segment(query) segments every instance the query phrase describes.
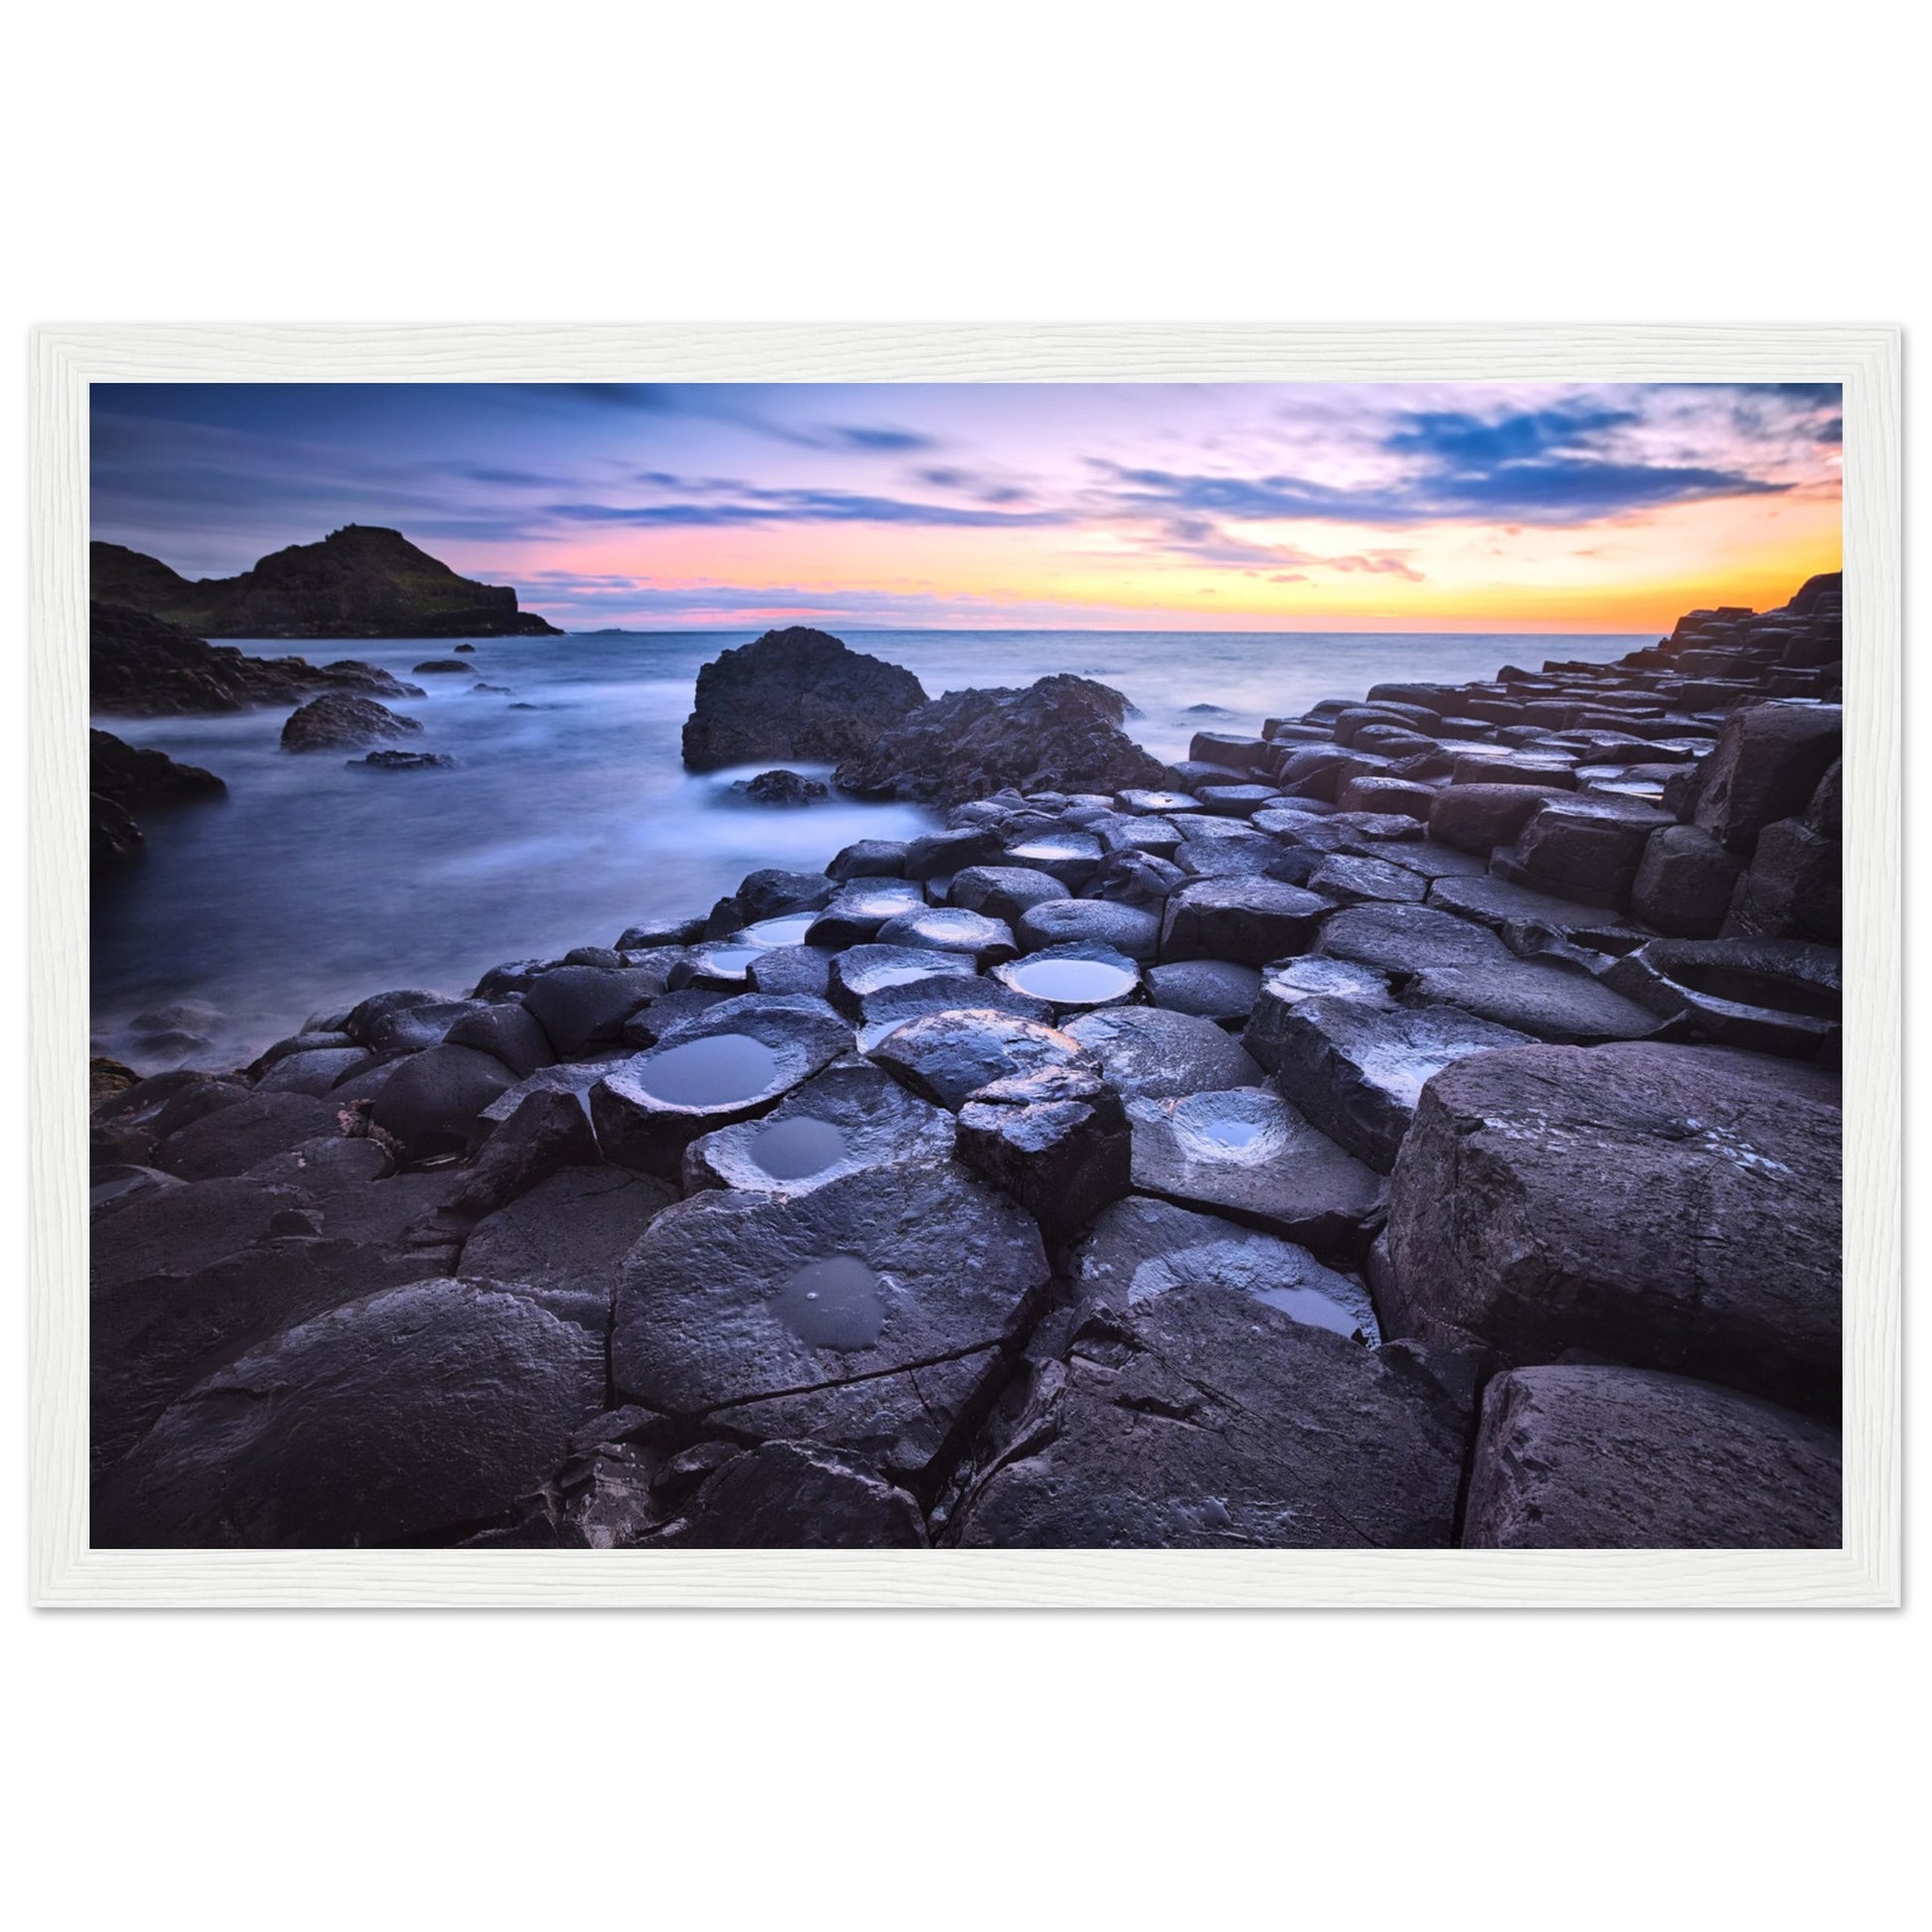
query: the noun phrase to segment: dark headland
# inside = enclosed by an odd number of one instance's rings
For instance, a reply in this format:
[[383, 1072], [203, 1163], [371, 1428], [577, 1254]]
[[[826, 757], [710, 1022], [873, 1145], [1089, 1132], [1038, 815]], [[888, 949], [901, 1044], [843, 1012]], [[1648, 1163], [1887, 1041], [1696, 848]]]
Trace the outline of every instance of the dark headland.
[[97, 603], [122, 607], [167, 621], [201, 637], [313, 638], [450, 637], [562, 634], [537, 615], [519, 611], [516, 590], [467, 580], [393, 529], [350, 524], [314, 543], [291, 546], [260, 559], [251, 569], [233, 578], [189, 580], [151, 556], [103, 541], [90, 544], [90, 598]]
[[[816, 634], [728, 654], [700, 683], [691, 760], [836, 758], [841, 788], [943, 807], [943, 830], [847, 846], [819, 874], [757, 871], [709, 911], [658, 905], [568, 955], [496, 965], [465, 996], [401, 988], [305, 1020], [247, 1068], [149, 1077], [95, 1062], [92, 1332], [93, 1542], [113, 1546], [1813, 1547], [1840, 1542], [1839, 579], [1815, 578], [1778, 612], [1694, 611], [1666, 638], [1611, 665], [1555, 661], [1464, 687], [1410, 682], [1195, 737], [1187, 760], [1163, 767], [1134, 743], [1121, 694], [1075, 676], [931, 700], [905, 672]], [[111, 757], [124, 784], [207, 787]]]

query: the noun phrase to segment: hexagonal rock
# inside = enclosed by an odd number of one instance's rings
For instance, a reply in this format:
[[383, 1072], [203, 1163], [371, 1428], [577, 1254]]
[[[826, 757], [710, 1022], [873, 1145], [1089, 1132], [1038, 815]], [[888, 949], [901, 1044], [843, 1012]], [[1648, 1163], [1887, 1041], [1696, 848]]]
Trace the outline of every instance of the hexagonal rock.
[[1344, 960], [1309, 955], [1271, 968], [1265, 976], [1241, 1039], [1244, 1049], [1260, 1067], [1271, 1073], [1281, 1065], [1290, 1016], [1304, 1003], [1315, 999], [1337, 999], [1368, 1008], [1392, 1007], [1387, 974], [1375, 968]]
[[1620, 923], [1614, 913], [1601, 906], [1564, 898], [1496, 877], [1438, 880], [1431, 888], [1429, 905], [1488, 927], [1513, 945], [1535, 932], [1564, 935], [1615, 928]]
[[555, 1061], [555, 1053], [540, 1020], [520, 1000], [480, 1007], [455, 1022], [443, 1043], [470, 1046], [489, 1053], [503, 1062], [519, 1080]]
[[1158, 815], [1173, 812], [1191, 812], [1195, 807], [1195, 802], [1189, 792], [1131, 788], [1115, 794], [1115, 803], [1118, 809], [1126, 813]]
[[1025, 1322], [1048, 1278], [1038, 1230], [1024, 1208], [951, 1163], [873, 1167], [791, 1199], [708, 1190], [664, 1212], [631, 1251], [619, 1293], [611, 1359], [613, 1380], [621, 1395], [674, 1418], [708, 1417], [762, 1438], [806, 1438], [869, 1455], [894, 1475], [922, 1470], [966, 1425], [1001, 1344]]
[[859, 1051], [869, 1054], [898, 1028], [930, 1015], [971, 1010], [990, 1010], [1050, 1026], [1055, 1010], [1046, 1002], [1017, 993], [993, 979], [941, 976], [895, 985], [863, 997], [858, 1035]]
[[1137, 961], [1151, 962], [1157, 955], [1162, 922], [1157, 912], [1112, 900], [1067, 897], [1043, 902], [1028, 909], [1019, 920], [1017, 934], [1022, 950], [1030, 952], [1071, 944], [1089, 943], [1104, 945]]
[[251, 1349], [176, 1401], [114, 1469], [96, 1496], [91, 1535], [96, 1547], [367, 1547], [455, 1531], [506, 1510], [559, 1465], [569, 1435], [605, 1406], [605, 1333], [590, 1299], [438, 1278], [378, 1293], [315, 1316]]
[[1449, 1006], [1393, 1009], [1360, 1005], [1348, 1000], [1318, 998], [1300, 1003], [1283, 1015], [1276, 1082], [1287, 1099], [1333, 1141], [1381, 1173], [1391, 1171], [1426, 1083], [1443, 1068], [1468, 1055], [1530, 1043], [1528, 1035]]
[[159, 1141], [152, 1165], [183, 1179], [200, 1180], [239, 1173], [270, 1155], [292, 1148], [312, 1138], [340, 1131], [335, 1107], [323, 1098], [301, 1092], [243, 1091], [231, 1103], [208, 1112]]
[[1666, 935], [1691, 938], [1716, 938], [1724, 922], [1744, 864], [1707, 832], [1697, 826], [1672, 824], [1650, 834], [1632, 888], [1630, 902], [1634, 915]]
[[1549, 804], [1529, 821], [1513, 846], [1492, 855], [1492, 867], [1502, 876], [1530, 888], [1599, 905], [1617, 907], [1626, 904], [1650, 835], [1674, 823], [1672, 815], [1638, 800], [1604, 795], [1583, 795]]
[[1726, 935], [1803, 938], [1824, 941], [1839, 940], [1842, 922], [1842, 848], [1838, 840], [1821, 836], [1796, 819], [1774, 822], [1760, 832], [1747, 875], [1738, 888], [1724, 925]]
[[1262, 982], [1258, 969], [1230, 961], [1203, 959], [1168, 963], [1147, 968], [1142, 976], [1149, 999], [1158, 1007], [1205, 1017], [1227, 1027], [1241, 1024], [1252, 1009]]
[[922, 835], [907, 843], [902, 876], [917, 881], [950, 876], [962, 869], [999, 864], [1004, 842], [999, 832], [987, 827], [965, 826]]
[[1030, 907], [1048, 901], [1070, 898], [1069, 888], [1047, 873], [1024, 866], [991, 866], [964, 869], [952, 876], [947, 894], [949, 903], [1000, 919], [1017, 926]]
[[790, 1091], [854, 1046], [852, 1030], [821, 1002], [777, 996], [750, 996], [721, 1003], [655, 1047], [611, 1067], [591, 1090], [591, 1113], [607, 1160], [672, 1180], [680, 1173], [684, 1149], [701, 1134], [765, 1113]]
[[1318, 934], [1322, 918], [1333, 909], [1332, 902], [1296, 887], [1264, 879], [1205, 879], [1172, 896], [1167, 902], [1161, 944], [1162, 959], [1212, 958], [1227, 959], [1257, 967], [1310, 949]]
[[837, 949], [869, 942], [890, 918], [925, 906], [924, 889], [916, 883], [893, 878], [864, 877], [848, 883], [818, 914], [805, 936], [805, 943]]
[[615, 1291], [620, 1264], [655, 1215], [678, 1197], [666, 1183], [617, 1168], [582, 1166], [561, 1170], [478, 1222], [463, 1245], [459, 1266], [462, 1276], [540, 1288], [571, 1288], [609, 1298]]
[[509, 1068], [490, 1054], [467, 1046], [439, 1045], [403, 1058], [375, 1094], [370, 1116], [373, 1124], [395, 1140], [405, 1160], [415, 1161], [453, 1152], [473, 1151], [486, 1139], [492, 1125], [484, 1117], [486, 1109], [515, 1083]]
[[1404, 988], [1404, 1003], [1421, 1007], [1447, 1005], [1547, 1043], [1579, 1045], [1654, 1037], [1670, 1023], [1614, 991], [1581, 968], [1546, 960], [1514, 960], [1477, 967], [1429, 968]]
[[1222, 1288], [1244, 1293], [1301, 1322], [1376, 1342], [1380, 1338], [1371, 1302], [1361, 1283], [1322, 1265], [1304, 1247], [1212, 1215], [1157, 1200], [1134, 1195], [1107, 1208], [1074, 1255], [1070, 1272], [1077, 1299], [1084, 1304], [1104, 1304], [1121, 1314], [1157, 1295], [1187, 1287]]
[[1131, 1136], [1119, 1093], [1096, 1073], [1080, 1067], [1054, 1066], [990, 1084], [976, 1092], [958, 1113], [957, 1149], [960, 1162], [1020, 1202], [1035, 1219], [1048, 1244], [1056, 1247], [1128, 1190], [1131, 1167]]
[[866, 1459], [810, 1442], [766, 1442], [731, 1457], [704, 1482], [679, 1516], [652, 1544], [695, 1549], [788, 1549], [922, 1548], [928, 1545], [924, 1521], [914, 1497], [890, 1482]]
[[1045, 948], [993, 968], [992, 979], [1019, 994], [1047, 1001], [1059, 1018], [1138, 999], [1142, 985], [1138, 962], [1102, 943], [1072, 943]]
[[1383, 1187], [1377, 1175], [1312, 1126], [1303, 1115], [1268, 1087], [1250, 1087], [1158, 1101], [1134, 1099], [1127, 1104], [1134, 1137], [1133, 1183], [1136, 1190], [1224, 1215], [1325, 1252], [1355, 1246], [1363, 1223], [1380, 1202]]
[[1613, 961], [1603, 972], [1603, 983], [1654, 1013], [1687, 1022], [1696, 1035], [1735, 1047], [1796, 1058], [1814, 1058], [1839, 1035], [1842, 956], [1838, 948], [1796, 940], [1726, 937], [1709, 941], [1656, 939]]
[[826, 877], [841, 883], [865, 877], [903, 877], [907, 847], [905, 841], [860, 840], [843, 848], [826, 867]]
[[1097, 837], [1075, 830], [1058, 830], [1035, 834], [1006, 848], [1007, 865], [1034, 869], [1049, 874], [1074, 892], [1086, 884], [1097, 870], [1104, 855]]
[[1076, 1329], [1064, 1369], [1044, 1377], [1011, 1450], [969, 1494], [944, 1539], [968, 1547], [1108, 1548], [1445, 1548], [1450, 1541], [1467, 1416], [1375, 1350], [1292, 1318], [1236, 1290], [1190, 1284], [1157, 1296], [1124, 1314], [1102, 1310]]
[[1223, 766], [1237, 770], [1262, 765], [1271, 754], [1272, 748], [1264, 738], [1204, 731], [1193, 735], [1187, 755], [1189, 760]]
[[1510, 844], [1546, 801], [1564, 794], [1546, 783], [1457, 783], [1437, 792], [1430, 806], [1429, 828], [1432, 838], [1468, 853], [1485, 853], [1497, 846]]
[[1473, 1333], [1513, 1364], [1548, 1363], [1571, 1351], [1723, 1383], [1815, 1413], [1836, 1410], [1841, 1379], [1840, 1122], [1837, 1080], [1812, 1068], [1730, 1050], [1636, 1042], [1586, 1049], [1539, 1045], [1472, 1057], [1440, 1073], [1428, 1086], [1391, 1180], [1388, 1240], [1394, 1287], [1384, 1325], [1433, 1340]]
[[897, 915], [879, 929], [877, 944], [962, 953], [982, 966], [1012, 957], [1018, 949], [1013, 929], [1007, 922], [959, 906], [927, 907]]
[[1338, 854], [1325, 857], [1307, 878], [1307, 889], [1339, 904], [1370, 902], [1421, 902], [1428, 894], [1430, 883], [1413, 871], [1377, 858]]
[[1324, 925], [1317, 950], [1320, 956], [1352, 961], [1387, 974], [1411, 975], [1437, 965], [1479, 965], [1511, 956], [1493, 932], [1449, 912], [1426, 905], [1366, 905], [1339, 910]]
[[621, 1038], [625, 1019], [666, 988], [666, 973], [649, 969], [616, 969], [586, 966], [562, 966], [539, 976], [523, 995], [523, 1006], [537, 1021], [558, 1058], [577, 1057], [599, 1044], [615, 1043]]
[[1418, 781], [1374, 775], [1350, 778], [1339, 790], [1335, 803], [1345, 812], [1399, 813], [1426, 823], [1436, 794], [1436, 787]]
[[935, 977], [968, 980], [978, 977], [975, 962], [971, 954], [881, 943], [856, 945], [837, 955], [829, 965], [828, 997], [834, 1008], [849, 1018], [858, 1019], [866, 996], [894, 987]]
[[1210, 1019], [1156, 1007], [1115, 1007], [1068, 1020], [1065, 1032], [1095, 1055], [1105, 1078], [1123, 1097], [1156, 1099], [1262, 1084], [1263, 1071], [1237, 1041]]
[[1487, 1385], [1461, 1534], [1466, 1547], [1686, 1549], [1838, 1548], [1842, 1544], [1841, 1451], [1839, 1434], [1780, 1407], [1704, 1382], [1648, 1371], [1596, 1366], [1552, 1366], [1509, 1370]]
[[897, 1028], [869, 1051], [871, 1057], [917, 1096], [956, 1112], [975, 1091], [994, 1082], [1052, 1066], [1067, 1065], [1098, 1071], [1098, 1061], [1066, 1034], [1044, 1024], [989, 1008], [951, 1010], [923, 1016]]
[[901, 1162], [944, 1160], [953, 1152], [955, 1130], [952, 1115], [912, 1095], [881, 1067], [857, 1059], [838, 1061], [794, 1091], [764, 1117], [715, 1131], [693, 1142], [684, 1155], [684, 1184], [689, 1191], [716, 1186], [782, 1196], [802, 1194], [865, 1168]]
[[1730, 849], [1748, 852], [1759, 830], [1774, 821], [1802, 814], [1831, 765], [1839, 759], [1842, 737], [1842, 708], [1798, 701], [1772, 701], [1729, 713], [1721, 728], [1718, 743], [1702, 767], [1694, 822]]

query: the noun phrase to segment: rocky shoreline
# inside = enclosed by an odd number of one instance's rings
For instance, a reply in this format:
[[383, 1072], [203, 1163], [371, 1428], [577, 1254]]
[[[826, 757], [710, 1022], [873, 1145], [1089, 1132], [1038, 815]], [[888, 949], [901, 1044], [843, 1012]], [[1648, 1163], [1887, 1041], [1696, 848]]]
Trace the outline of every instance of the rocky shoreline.
[[[1815, 1547], [1839, 1541], [1839, 581], [1814, 578], [1781, 612], [1702, 611], [1619, 663], [1508, 667], [1480, 685], [1400, 684], [1194, 740], [1187, 760], [1162, 767], [1131, 742], [1120, 695], [1075, 677], [931, 701], [896, 667], [813, 644], [815, 693], [721, 729], [701, 679], [698, 758], [838, 756], [841, 786], [948, 806], [943, 830], [846, 847], [818, 874], [756, 872], [707, 914], [648, 914], [610, 943], [492, 968], [466, 999], [406, 988], [319, 1015], [236, 1073], [94, 1071], [93, 1542], [120, 1547]], [[833, 752], [792, 751], [787, 715]]]

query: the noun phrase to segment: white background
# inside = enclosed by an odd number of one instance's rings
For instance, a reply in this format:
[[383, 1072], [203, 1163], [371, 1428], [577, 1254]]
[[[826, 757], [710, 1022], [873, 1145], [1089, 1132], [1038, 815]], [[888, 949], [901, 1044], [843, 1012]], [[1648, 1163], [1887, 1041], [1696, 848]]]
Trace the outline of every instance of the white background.
[[[1109, 319], [1921, 322], [1927, 313], [1923, 84], [1904, 9], [1870, 5], [1163, 5], [784, 6], [224, 4], [44, 8], [17, 27], [1, 134], [9, 217], [4, 539], [15, 626], [24, 624], [24, 358], [32, 323], [88, 320]], [[1924, 1908], [1926, 1621], [1906, 1614], [850, 1616], [31, 1614], [16, 1514], [5, 1596], [7, 1899], [27, 1925], [520, 1926], [553, 1922], [948, 1926], [1060, 1923], [1654, 1926], [1890, 1924]], [[24, 748], [17, 704], [4, 709], [8, 904], [23, 902]], [[9, 1393], [24, 1403], [23, 1312], [0, 1319]], [[29, 1125], [15, 1101], [0, 1169], [17, 1188]], [[13, 1428], [0, 1492], [21, 1511], [24, 1431]], [[1908, 346], [1908, 474], [1924, 420]], [[1925, 1469], [1908, 1460], [1908, 1551]], [[1909, 1368], [1923, 1370], [1923, 1323], [1908, 1319]], [[26, 1026], [19, 951], [8, 1022]]]

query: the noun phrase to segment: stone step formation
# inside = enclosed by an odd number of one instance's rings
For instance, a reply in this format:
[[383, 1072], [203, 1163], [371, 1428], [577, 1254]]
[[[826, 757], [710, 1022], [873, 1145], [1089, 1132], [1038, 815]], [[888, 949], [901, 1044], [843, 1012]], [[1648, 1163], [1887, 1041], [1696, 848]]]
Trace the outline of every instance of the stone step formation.
[[[309, 1020], [245, 1070], [149, 1077], [95, 1063], [92, 1536], [97, 1546], [837, 1547], [1806, 1547], [1840, 1541], [1840, 582], [1828, 577], [1776, 611], [1703, 610], [1620, 662], [1509, 666], [1482, 684], [1392, 683], [1289, 717], [1202, 731], [1173, 767], [1118, 746], [1116, 693], [990, 694], [973, 765], [1084, 769], [1082, 786], [964, 797], [927, 838], [851, 846], [818, 874], [756, 872], [706, 915], [651, 909], [612, 944], [492, 968], [468, 998], [401, 989]], [[947, 758], [944, 780], [868, 768], [869, 787], [944, 797], [960, 765], [942, 731], [904, 730], [896, 756]], [[1059, 721], [1066, 742], [1013, 749], [997, 735]]]

